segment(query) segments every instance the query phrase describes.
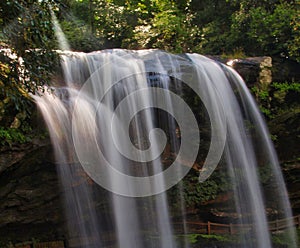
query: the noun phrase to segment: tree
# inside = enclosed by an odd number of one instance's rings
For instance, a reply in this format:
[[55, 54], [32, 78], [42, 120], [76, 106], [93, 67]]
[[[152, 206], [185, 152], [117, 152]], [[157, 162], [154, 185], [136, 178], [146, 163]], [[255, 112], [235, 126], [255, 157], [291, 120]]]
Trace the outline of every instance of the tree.
[[278, 0], [268, 1], [241, 1], [233, 0], [234, 4], [239, 4], [239, 9], [232, 14], [232, 21], [230, 38], [233, 45], [243, 47], [246, 53], [250, 55], [266, 55], [290, 57], [299, 61], [299, 20], [300, 8], [299, 1], [282, 1]]
[[56, 66], [58, 61], [57, 56], [53, 50], [55, 43], [53, 43], [53, 33], [49, 10], [49, 3], [56, 5], [55, 1], [49, 1], [27, 0], [21, 1], [3, 0], [0, 5], [1, 42], [1, 46], [10, 50], [1, 50], [0, 90], [0, 102], [2, 115], [0, 119], [3, 125], [6, 125], [4, 116], [9, 112], [11, 116], [18, 113], [30, 114], [31, 102], [28, 93], [33, 93], [41, 86], [49, 84], [52, 73]]
[[158, 48], [178, 52], [187, 51], [195, 45], [194, 38], [196, 35], [197, 29], [190, 23], [193, 17], [188, 9], [190, 1], [176, 1], [165, 0], [161, 1], [153, 0], [127, 1], [118, 0], [108, 1], [99, 0], [93, 2], [94, 27], [97, 34], [104, 39], [104, 48], [119, 47], [135, 49], [140, 48]]
[[190, 9], [190, 1], [171, 1], [165, 0], [163, 1], [152, 1], [152, 15], [146, 20], [141, 20], [135, 28], [134, 31], [134, 40], [138, 47], [145, 48], [158, 48], [177, 53], [195, 51], [199, 40], [199, 32], [198, 26], [192, 23], [194, 16]]
[[248, 35], [253, 38], [262, 49], [262, 52], [265, 52], [275, 54], [281, 54], [284, 56], [289, 56], [288, 46], [289, 44], [289, 39], [286, 37], [291, 37], [293, 32], [293, 27], [291, 27], [292, 22], [294, 17], [296, 13], [295, 9], [289, 4], [284, 3], [276, 5], [275, 9], [270, 13], [265, 8], [261, 7], [255, 9], [251, 9], [249, 13], [250, 15], [250, 25]]

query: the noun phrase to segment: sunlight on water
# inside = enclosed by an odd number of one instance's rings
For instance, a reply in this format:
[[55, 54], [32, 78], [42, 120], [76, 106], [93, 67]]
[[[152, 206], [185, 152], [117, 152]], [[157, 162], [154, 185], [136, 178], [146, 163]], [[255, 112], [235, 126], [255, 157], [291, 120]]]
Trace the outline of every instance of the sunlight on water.
[[69, 42], [68, 41], [65, 36], [64, 32], [63, 32], [55, 14], [51, 8], [50, 6], [49, 8], [51, 15], [53, 25], [55, 33], [55, 35], [58, 41], [59, 47], [62, 50], [70, 50]]

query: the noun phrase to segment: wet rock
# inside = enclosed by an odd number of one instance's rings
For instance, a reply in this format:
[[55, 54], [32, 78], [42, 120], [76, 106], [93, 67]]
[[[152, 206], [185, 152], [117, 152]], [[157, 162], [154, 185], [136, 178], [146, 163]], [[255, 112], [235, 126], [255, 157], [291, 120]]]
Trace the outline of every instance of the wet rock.
[[240, 58], [226, 59], [216, 56], [207, 56], [217, 61], [227, 65], [231, 67], [237, 71], [244, 80], [248, 87], [252, 87], [255, 85], [263, 88], [267, 88], [272, 81], [272, 58], [268, 56], [258, 57]]
[[0, 241], [24, 241], [36, 238], [46, 237], [46, 239], [57, 238], [63, 235], [64, 231], [64, 222], [61, 198], [62, 193], [60, 189], [51, 147], [50, 145], [38, 146], [32, 144], [28, 144], [15, 150], [12, 148], [1, 153], [0, 166]]
[[295, 160], [299, 158], [300, 144], [300, 138], [299, 134], [300, 128], [300, 109], [295, 108], [285, 112], [281, 114], [269, 122], [268, 125], [270, 132], [275, 138], [276, 136], [275, 145], [279, 158], [282, 162], [287, 161]]
[[242, 59], [238, 59], [230, 60], [226, 63], [229, 65], [233, 67], [242, 77], [245, 81], [249, 87], [256, 85], [257, 85], [261, 88], [265, 89], [269, 86], [272, 81], [272, 70], [271, 72], [272, 64], [272, 58], [267, 56], [263, 56], [265, 57], [254, 57]]

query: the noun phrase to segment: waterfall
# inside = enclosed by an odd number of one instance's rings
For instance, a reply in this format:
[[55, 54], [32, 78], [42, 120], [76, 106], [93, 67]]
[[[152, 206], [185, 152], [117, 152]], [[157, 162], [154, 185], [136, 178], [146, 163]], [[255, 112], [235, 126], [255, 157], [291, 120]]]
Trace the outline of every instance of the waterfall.
[[55, 14], [54, 13], [51, 6], [49, 6], [49, 10], [50, 12], [53, 25], [54, 31], [55, 31], [55, 35], [59, 44], [60, 48], [63, 50], [70, 50], [70, 47], [68, 41], [65, 36], [64, 32], [63, 32]]
[[[56, 156], [60, 178], [65, 191], [65, 201], [69, 232], [70, 246], [77, 247], [107, 247], [108, 238], [112, 246], [126, 248], [157, 247], [166, 248], [183, 247], [176, 242], [174, 226], [170, 209], [170, 198], [166, 192], [179, 183], [179, 205], [183, 232], [188, 234], [188, 228], [185, 224], [185, 201], [181, 182], [196, 162], [201, 152], [201, 134], [199, 130], [199, 118], [195, 118], [195, 111], [187, 102], [191, 96], [187, 93], [187, 89], [200, 99], [206, 111], [210, 129], [209, 148], [205, 152], [205, 156], [199, 176], [199, 183], [206, 181], [215, 171], [218, 166], [227, 166], [228, 174], [233, 185], [235, 209], [239, 216], [238, 224], [252, 224], [256, 227], [250, 232], [241, 232], [242, 247], [251, 248], [265, 248], [272, 247], [266, 212], [268, 195], [262, 187], [259, 177], [259, 168], [261, 161], [269, 166], [273, 177], [274, 190], [271, 195], [278, 200], [278, 210], [284, 218], [292, 217], [285, 186], [276, 155], [264, 122], [252, 97], [240, 76], [230, 68], [198, 54], [175, 55], [158, 50], [144, 50], [134, 51], [113, 49], [89, 53], [69, 52], [61, 52], [61, 57], [65, 86], [53, 88], [51, 92], [33, 96], [46, 121]], [[297, 247], [294, 230], [292, 228], [288, 234], [293, 247]], [[170, 162], [164, 162], [165, 153], [175, 158]], [[189, 244], [185, 240], [184, 247], [188, 248]], [[226, 160], [221, 165], [220, 160]]]

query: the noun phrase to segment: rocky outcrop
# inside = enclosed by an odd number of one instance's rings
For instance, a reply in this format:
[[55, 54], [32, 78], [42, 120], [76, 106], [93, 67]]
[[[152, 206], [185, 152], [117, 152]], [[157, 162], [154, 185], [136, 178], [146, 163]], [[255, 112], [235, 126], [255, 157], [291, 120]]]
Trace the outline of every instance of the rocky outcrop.
[[268, 56], [258, 57], [240, 58], [232, 59], [223, 59], [219, 57], [213, 56], [212, 58], [217, 60], [223, 63], [233, 67], [243, 78], [249, 87], [259, 83], [263, 85], [268, 85], [272, 82], [300, 82], [300, 63], [289, 59], [278, 57], [272, 57]]
[[254, 57], [242, 59], [238, 59], [228, 60], [226, 64], [234, 68], [243, 78], [249, 87], [256, 85], [263, 89], [267, 89], [270, 84], [272, 81], [272, 58], [267, 56], [263, 56], [265, 57]]
[[300, 138], [299, 134], [300, 130], [300, 108], [295, 108], [283, 113], [273, 119], [268, 123], [269, 129], [273, 136], [276, 138], [275, 143], [276, 148], [279, 158], [282, 162], [286, 161], [290, 161], [299, 159], [300, 143]]
[[258, 57], [241, 58], [231, 59], [227, 58], [223, 58], [219, 56], [207, 56], [212, 59], [227, 65], [231, 67], [237, 71], [244, 80], [249, 88], [253, 87], [254, 85], [262, 87], [267, 87], [272, 81], [272, 73], [273, 67], [272, 62], [272, 58], [268, 56]]
[[41, 145], [28, 144], [17, 147], [13, 147], [2, 150], [0, 162], [0, 244], [11, 239], [15, 242], [27, 240], [31, 238], [36, 238], [41, 239], [44, 235], [48, 240], [60, 237], [63, 233], [63, 213], [61, 201], [61, 192], [59, 188], [55, 165], [52, 158], [53, 157], [50, 145]]

